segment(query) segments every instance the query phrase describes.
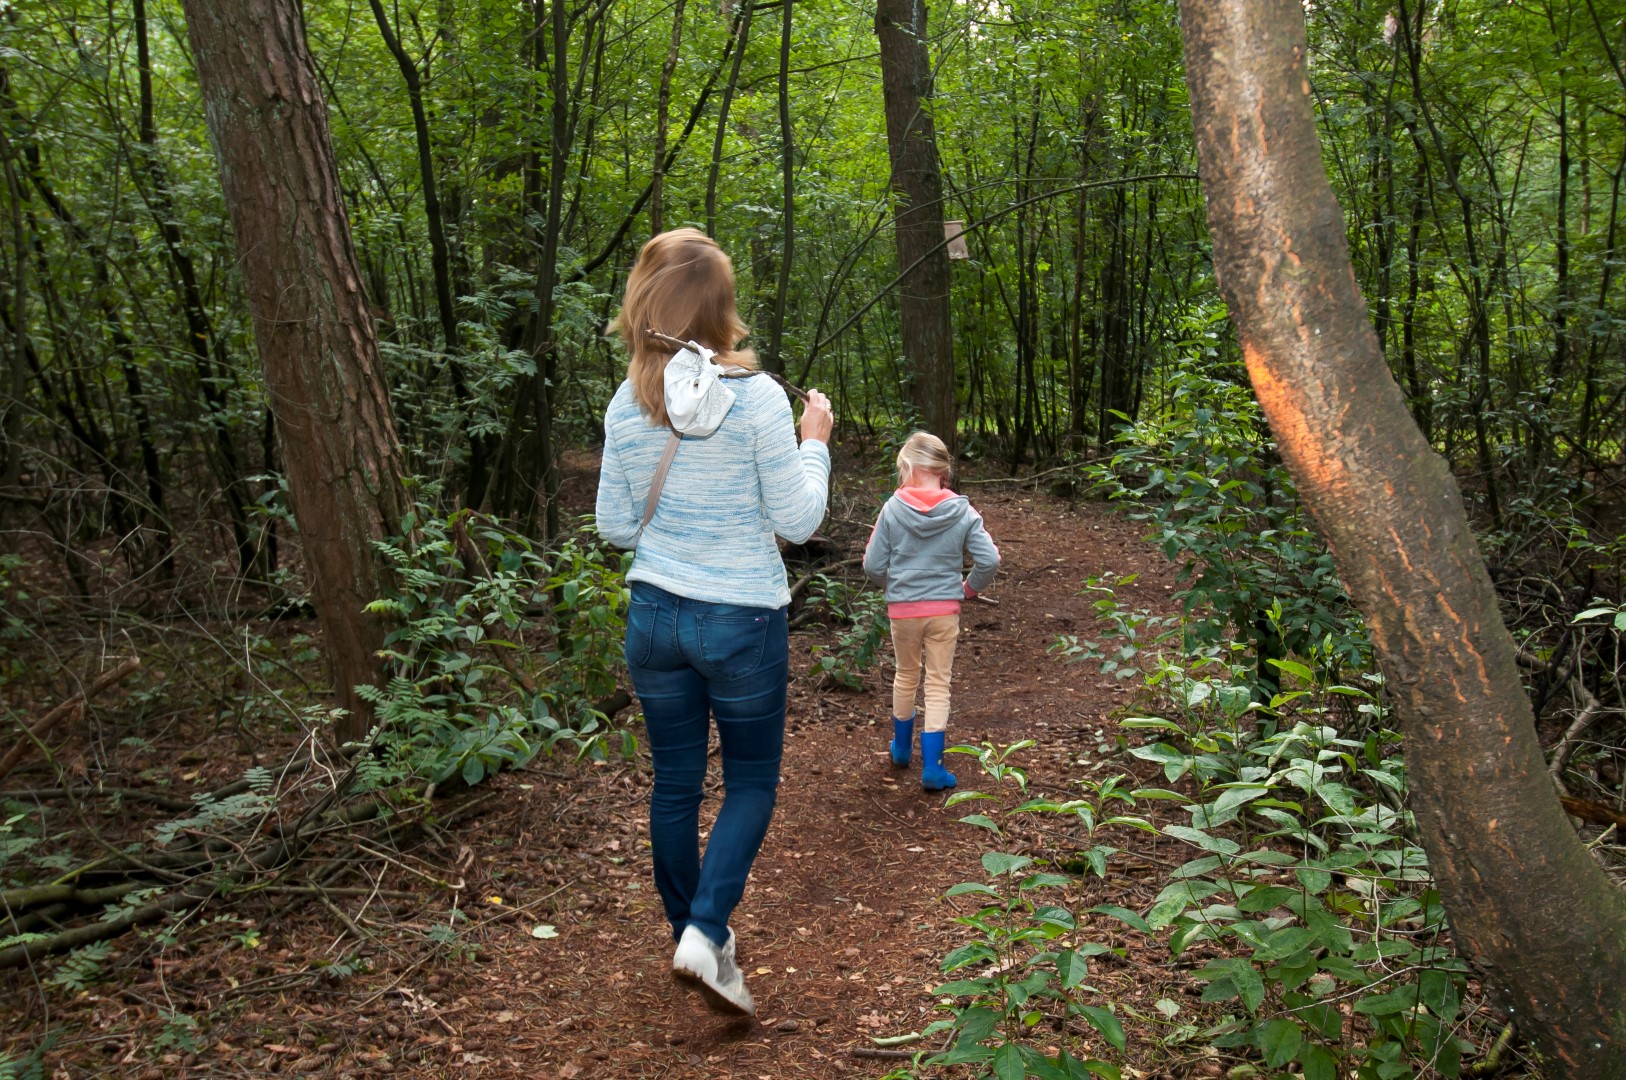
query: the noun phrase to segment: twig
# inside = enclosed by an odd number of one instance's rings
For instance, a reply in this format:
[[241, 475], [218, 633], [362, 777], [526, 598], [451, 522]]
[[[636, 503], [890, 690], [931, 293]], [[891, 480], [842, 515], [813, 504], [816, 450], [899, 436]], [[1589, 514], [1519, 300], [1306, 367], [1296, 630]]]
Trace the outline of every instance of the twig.
[[358, 943], [363, 943], [371, 940], [371, 936], [361, 929], [348, 914], [338, 907], [331, 899], [324, 890], [317, 888], [315, 892], [316, 898], [336, 918], [342, 923], [346, 930], [355, 938]]
[[1584, 677], [1578, 677], [1572, 680], [1586, 702], [1584, 708], [1566, 730], [1555, 747], [1549, 772], [1554, 783], [1561, 792], [1568, 792], [1563, 780], [1564, 772], [1581, 736], [1604, 709], [1598, 698], [1585, 686]]
[[8, 775], [27, 752], [28, 748], [45, 735], [56, 725], [71, 715], [76, 715], [79, 709], [97, 696], [141, 668], [140, 658], [132, 657], [124, 661], [116, 668], [97, 677], [88, 688], [62, 702], [25, 731], [28, 737], [17, 741], [0, 761], [0, 780]]
[[[775, 372], [751, 370], [744, 375], [724, 375], [725, 378], [749, 377], [758, 374], [766, 374], [788, 392], [804, 402], [808, 400], [808, 394]], [[689, 342], [646, 328], [645, 335], [651, 339], [676, 350], [689, 349]]]
[[849, 1056], [860, 1058], [909, 1060], [914, 1058], [919, 1051], [907, 1051], [858, 1047], [848, 1049]]

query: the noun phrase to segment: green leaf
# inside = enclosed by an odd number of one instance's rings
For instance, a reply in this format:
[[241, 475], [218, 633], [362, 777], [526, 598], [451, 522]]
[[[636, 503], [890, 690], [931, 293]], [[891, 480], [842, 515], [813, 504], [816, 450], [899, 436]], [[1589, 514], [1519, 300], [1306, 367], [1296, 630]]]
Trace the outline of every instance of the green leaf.
[[1119, 726], [1131, 729], [1159, 729], [1171, 731], [1177, 734], [1184, 734], [1184, 729], [1174, 722], [1162, 718], [1144, 717], [1133, 717], [1119, 721]]
[[1277, 1018], [1260, 1024], [1255, 1033], [1258, 1048], [1263, 1053], [1266, 1065], [1272, 1068], [1281, 1068], [1297, 1058], [1302, 1042], [1302, 1033], [1298, 1024], [1291, 1019]]
[[962, 802], [973, 800], [983, 800], [997, 798], [994, 795], [975, 791], [959, 791], [949, 796], [944, 804], [945, 808], [952, 807]]
[[1078, 1006], [1078, 1011], [1120, 1053], [1124, 1052], [1126, 1045], [1126, 1036], [1121, 1023], [1115, 1015], [1103, 1007], [1091, 1006]]
[[1099, 905], [1089, 909], [1089, 912], [1108, 915], [1143, 933], [1151, 934], [1151, 928], [1143, 917], [1129, 909], [1114, 905]]
[[1265, 912], [1284, 906], [1299, 897], [1299, 891], [1286, 886], [1268, 886], [1252, 889], [1237, 904], [1240, 911], [1250, 914]]
[[1014, 874], [1020, 871], [1032, 863], [1031, 857], [999, 852], [986, 852], [982, 857], [982, 864], [987, 872], [993, 875]]
[[1225, 1000], [1232, 996], [1240, 996], [1249, 1013], [1254, 1013], [1265, 998], [1265, 989], [1261, 976], [1248, 960], [1232, 957], [1212, 961], [1196, 974], [1211, 979], [1210, 990], [1215, 990], [1219, 983], [1229, 982], [1232, 992], [1222, 997], [1212, 997], [1205, 991], [1203, 1000]]
[[994, 1034], [1003, 1014], [992, 1009], [979, 1006], [962, 1011], [955, 1020], [960, 1032], [958, 1042], [962, 1046], [972, 1043], [979, 1043]]
[[1358, 1001], [1354, 1006], [1354, 1011], [1359, 1014], [1377, 1017], [1393, 1015], [1411, 1008], [1417, 1003], [1417, 992], [1409, 987], [1387, 993], [1368, 996]]
[[1088, 961], [1075, 950], [1065, 950], [1057, 955], [1056, 965], [1062, 981], [1062, 989], [1071, 989], [1080, 985], [1088, 976]]
[[1314, 673], [1306, 665], [1291, 660], [1271, 658], [1268, 662], [1279, 669], [1293, 675], [1306, 683], [1314, 684], [1315, 680]]
[[1295, 872], [1296, 878], [1305, 889], [1314, 894], [1318, 894], [1330, 887], [1332, 880], [1331, 874], [1325, 871], [1308, 867], [1300, 867]]
[[1184, 826], [1170, 825], [1161, 830], [1166, 834], [1189, 842], [1204, 850], [1225, 855], [1233, 855], [1240, 851], [1240, 844], [1227, 838], [1214, 836], [1202, 830]]
[[978, 942], [972, 942], [961, 946], [950, 952], [941, 963], [940, 970], [946, 974], [958, 969], [980, 961], [991, 961], [997, 958], [991, 946]]
[[985, 884], [976, 882], [963, 882], [953, 886], [945, 892], [944, 897], [952, 897], [974, 893], [996, 897], [1001, 895], [997, 890]]
[[1456, 978], [1453, 973], [1437, 969], [1423, 971], [1419, 977], [1421, 999], [1431, 1013], [1443, 1023], [1448, 1024], [1454, 1019], [1461, 1007]]
[[1063, 931], [1074, 929], [1076, 924], [1073, 916], [1067, 909], [1057, 906], [1046, 906], [1036, 910], [1033, 917], [1037, 921], [1048, 926], [1058, 928]]
[[1053, 887], [1063, 887], [1069, 884], [1071, 879], [1065, 876], [1052, 873], [1036, 873], [1024, 879], [1018, 886], [1019, 890], [1025, 891], [1036, 888]]
[[997, 834], [1002, 832], [998, 824], [984, 814], [974, 814], [961, 817], [959, 822], [985, 828]]
[[1302, 1047], [1300, 1061], [1302, 1066], [1303, 1080], [1337, 1080], [1337, 1063], [1331, 1052], [1325, 1047], [1314, 1044]]
[[992, 1063], [992, 1069], [999, 1080], [1023, 1080], [1025, 1071], [1018, 1045], [1014, 1043], [1007, 1043], [996, 1050]]
[[932, 993], [936, 996], [949, 996], [953, 997], [976, 996], [989, 992], [993, 986], [993, 979], [979, 979], [957, 980], [948, 982], [933, 988]]

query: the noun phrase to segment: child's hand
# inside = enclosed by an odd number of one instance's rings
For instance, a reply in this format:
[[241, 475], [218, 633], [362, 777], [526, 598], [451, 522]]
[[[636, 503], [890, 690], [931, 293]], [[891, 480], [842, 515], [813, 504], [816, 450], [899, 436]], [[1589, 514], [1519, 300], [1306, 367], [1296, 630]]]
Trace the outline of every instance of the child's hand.
[[826, 395], [814, 388], [807, 391], [807, 399], [800, 422], [801, 437], [804, 441], [812, 439], [828, 444], [833, 426], [833, 415], [829, 400]]

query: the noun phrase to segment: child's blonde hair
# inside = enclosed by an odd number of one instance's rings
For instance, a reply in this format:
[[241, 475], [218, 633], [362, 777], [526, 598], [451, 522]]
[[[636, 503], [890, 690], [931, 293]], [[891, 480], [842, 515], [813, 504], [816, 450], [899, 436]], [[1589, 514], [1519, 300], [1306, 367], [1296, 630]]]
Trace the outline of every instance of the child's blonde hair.
[[907, 483], [911, 473], [916, 470], [931, 472], [946, 480], [952, 472], [952, 461], [943, 440], [928, 432], [918, 431], [909, 436], [897, 455], [896, 464], [899, 484]]
[[657, 234], [644, 245], [628, 278], [622, 308], [610, 329], [621, 337], [630, 357], [628, 374], [642, 412], [657, 426], [667, 423], [664, 393], [664, 370], [673, 350], [649, 339], [643, 331], [650, 329], [684, 340], [692, 340], [715, 351], [717, 363], [753, 368], [757, 365], [754, 350], [736, 348], [748, 332], [737, 311], [734, 275], [730, 259], [716, 242], [694, 228], [681, 228]]

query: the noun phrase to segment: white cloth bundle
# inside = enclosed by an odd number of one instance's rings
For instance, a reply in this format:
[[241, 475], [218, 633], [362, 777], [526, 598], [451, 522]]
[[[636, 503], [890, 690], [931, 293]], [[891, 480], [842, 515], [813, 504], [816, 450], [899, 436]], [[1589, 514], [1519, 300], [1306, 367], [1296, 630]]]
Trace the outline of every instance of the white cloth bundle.
[[665, 403], [669, 421], [672, 427], [683, 435], [706, 436], [715, 432], [735, 402], [735, 393], [723, 381], [724, 368], [713, 362], [713, 351], [690, 340], [687, 347], [677, 352], [666, 365], [664, 373]]

